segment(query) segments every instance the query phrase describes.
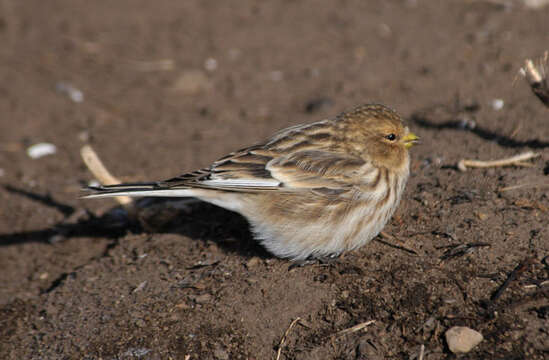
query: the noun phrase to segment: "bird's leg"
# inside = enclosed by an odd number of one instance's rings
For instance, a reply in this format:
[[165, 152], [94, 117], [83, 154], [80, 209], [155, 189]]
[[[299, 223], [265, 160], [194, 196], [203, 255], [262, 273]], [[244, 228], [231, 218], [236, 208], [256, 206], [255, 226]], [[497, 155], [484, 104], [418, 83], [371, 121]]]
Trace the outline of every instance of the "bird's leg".
[[338, 259], [342, 253], [334, 253], [326, 256], [312, 256], [312, 255], [305, 259], [301, 260], [296, 260], [289, 266], [288, 271], [290, 271], [294, 269], [311, 265], [330, 266], [338, 263]]

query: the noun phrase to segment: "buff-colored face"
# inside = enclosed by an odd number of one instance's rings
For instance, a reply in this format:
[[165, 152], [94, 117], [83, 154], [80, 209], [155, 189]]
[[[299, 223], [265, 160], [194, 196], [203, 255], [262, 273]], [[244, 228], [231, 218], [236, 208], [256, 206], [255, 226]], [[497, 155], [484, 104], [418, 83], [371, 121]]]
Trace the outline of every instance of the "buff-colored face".
[[399, 117], [393, 117], [381, 119], [375, 118], [369, 119], [365, 122], [364, 131], [366, 147], [363, 156], [368, 158], [378, 165], [386, 167], [390, 169], [397, 169], [402, 168], [408, 160], [408, 149], [414, 145], [419, 138], [414, 134], [409, 131], [408, 127], [405, 127]]

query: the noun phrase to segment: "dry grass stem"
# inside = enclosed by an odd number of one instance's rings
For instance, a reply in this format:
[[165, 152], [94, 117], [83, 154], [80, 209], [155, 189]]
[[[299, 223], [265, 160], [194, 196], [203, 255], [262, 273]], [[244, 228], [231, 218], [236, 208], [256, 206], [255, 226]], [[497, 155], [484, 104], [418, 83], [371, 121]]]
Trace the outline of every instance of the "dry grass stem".
[[524, 285], [523, 287], [524, 289], [539, 288], [543, 287], [547, 285], [549, 285], [549, 280], [545, 280], [537, 284], [532, 284]]
[[173, 59], [158, 59], [160, 60], [142, 61], [138, 61], [136, 60], [130, 61], [130, 65], [134, 68], [139, 71], [145, 72], [162, 71], [172, 71], [175, 67], [175, 63]]
[[[81, 156], [84, 162], [90, 171], [94, 176], [101, 184], [108, 185], [117, 184], [121, 182], [109, 172], [101, 161], [96, 153], [90, 145], [86, 145], [81, 148]], [[127, 206], [133, 202], [131, 198], [127, 196], [120, 196], [114, 198], [120, 205]]]
[[497, 191], [502, 192], [519, 189], [526, 188], [538, 188], [549, 187], [549, 183], [522, 183], [524, 184], [519, 184], [501, 188]]
[[291, 330], [301, 319], [302, 318], [298, 317], [297, 318], [293, 320], [285, 332], [279, 344], [277, 353], [276, 360], [278, 360], [280, 359], [282, 350], [288, 336]]
[[467, 171], [467, 167], [484, 168], [495, 167], [512, 166], [510, 165], [519, 166], [530, 166], [530, 163], [524, 163], [523, 161], [538, 157], [540, 154], [529, 151], [529, 152], [524, 153], [507, 158], [503, 159], [488, 161], [475, 160], [467, 159], [463, 159], [458, 162], [457, 167], [460, 171]]
[[420, 352], [419, 355], [418, 360], [424, 360], [425, 350], [425, 346], [423, 343], [420, 348]]
[[[374, 240], [384, 245], [401, 250], [414, 255], [418, 255], [419, 254], [415, 251], [406, 247], [394, 244], [383, 240], [378, 237], [377, 236]], [[402, 241], [395, 237], [387, 233], [382, 231], [381, 233], [380, 231], [380, 236], [388, 240], [401, 242], [402, 244]]]
[[333, 335], [335, 336], [339, 336], [344, 335], [349, 333], [353, 333], [359, 331], [368, 326], [374, 323], [375, 323], [376, 320], [370, 320], [365, 322], [364, 322], [338, 332], [335, 334]]

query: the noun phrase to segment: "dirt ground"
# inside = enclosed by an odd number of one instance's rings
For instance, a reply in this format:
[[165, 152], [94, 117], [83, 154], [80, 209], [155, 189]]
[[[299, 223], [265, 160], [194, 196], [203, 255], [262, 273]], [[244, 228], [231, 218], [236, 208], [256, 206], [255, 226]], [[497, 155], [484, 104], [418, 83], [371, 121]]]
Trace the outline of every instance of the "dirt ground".
[[[245, 0], [228, 4], [216, 1], [80, 0], [2, 0], [0, 8], [0, 359], [275, 359], [280, 349], [280, 359], [419, 359], [422, 344], [426, 360], [455, 358], [446, 345], [444, 331], [457, 324], [480, 331], [485, 339], [465, 356], [469, 359], [546, 359], [549, 355], [549, 112], [517, 75], [526, 58], [540, 57], [549, 45], [549, 6], [529, 9], [522, 1], [354, 0], [335, 1], [291, 0], [269, 2]], [[253, 241], [244, 218], [205, 203], [145, 200], [137, 222], [131, 222], [113, 200], [80, 200], [81, 188], [93, 179], [78, 154], [83, 144], [91, 143], [112, 172], [126, 181], [162, 180], [206, 165], [230, 151], [249, 145], [288, 125], [321, 120], [361, 103], [381, 102], [401, 112], [423, 144], [412, 149], [412, 172], [402, 204], [385, 231], [394, 237], [380, 239], [332, 263], [289, 270], [290, 262], [272, 257]], [[541, 154], [528, 166], [457, 171], [456, 164], [462, 158], [491, 160], [510, 156], [530, 150]], [[28, 146], [43, 142], [55, 144], [58, 152], [35, 160], [26, 155]], [[339, 332], [370, 320], [376, 321], [359, 331]]]

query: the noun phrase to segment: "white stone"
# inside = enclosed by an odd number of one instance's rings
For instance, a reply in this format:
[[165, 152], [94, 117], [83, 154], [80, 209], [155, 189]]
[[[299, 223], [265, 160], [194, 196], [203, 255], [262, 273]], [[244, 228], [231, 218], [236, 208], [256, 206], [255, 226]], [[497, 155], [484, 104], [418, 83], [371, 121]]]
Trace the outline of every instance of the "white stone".
[[504, 106], [504, 100], [500, 99], [494, 99], [492, 102], [492, 108], [495, 110], [501, 110]]
[[209, 58], [205, 60], [204, 66], [207, 71], [213, 71], [217, 69], [218, 65], [218, 63], [216, 59], [212, 58]]
[[27, 149], [27, 155], [33, 159], [37, 159], [44, 156], [54, 154], [56, 153], [56, 146], [52, 144], [48, 143], [39, 143], [31, 146]]
[[467, 327], [454, 326], [445, 332], [446, 341], [451, 352], [454, 353], [466, 353], [472, 350], [476, 346], [483, 340], [482, 334], [474, 330]]

